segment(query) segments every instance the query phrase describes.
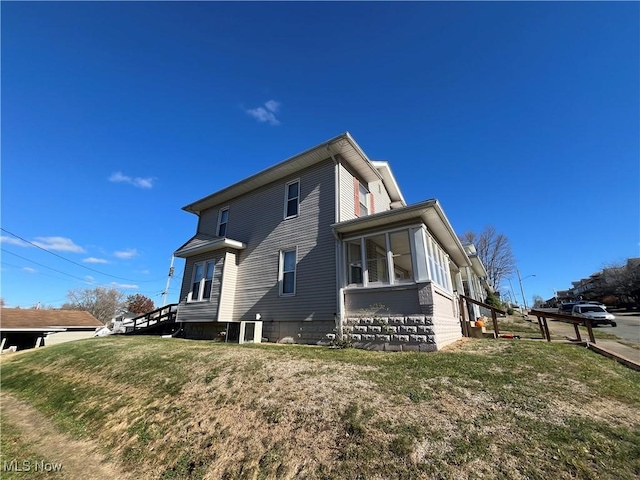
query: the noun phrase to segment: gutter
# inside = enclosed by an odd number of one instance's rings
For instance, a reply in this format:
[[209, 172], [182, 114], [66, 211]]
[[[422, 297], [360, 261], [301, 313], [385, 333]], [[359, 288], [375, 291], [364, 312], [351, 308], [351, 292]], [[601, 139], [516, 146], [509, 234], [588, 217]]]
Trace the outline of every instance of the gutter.
[[[337, 311], [335, 315], [336, 338], [342, 341], [343, 337], [342, 319], [343, 317], [343, 294], [341, 286], [341, 260], [341, 244], [340, 237], [336, 234], [335, 229], [332, 229], [335, 237], [335, 245], [334, 250], [336, 275], [336, 303]], [[341, 207], [340, 198], [340, 164], [331, 150], [331, 142], [326, 143], [326, 149], [334, 163], [334, 191], [335, 221], [337, 224], [340, 220]]]

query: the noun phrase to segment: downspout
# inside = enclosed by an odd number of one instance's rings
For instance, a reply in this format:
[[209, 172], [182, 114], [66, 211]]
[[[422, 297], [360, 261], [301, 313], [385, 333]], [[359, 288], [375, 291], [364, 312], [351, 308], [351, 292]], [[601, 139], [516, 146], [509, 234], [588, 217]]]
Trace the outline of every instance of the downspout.
[[[336, 280], [336, 303], [337, 311], [335, 315], [336, 340], [343, 341], [343, 294], [341, 272], [341, 241], [338, 234], [334, 230], [335, 242], [335, 258]], [[334, 163], [334, 202], [335, 210], [334, 214], [335, 220], [334, 224], [340, 221], [341, 204], [340, 206], [340, 164], [331, 151], [331, 145], [327, 144], [326, 149]]]

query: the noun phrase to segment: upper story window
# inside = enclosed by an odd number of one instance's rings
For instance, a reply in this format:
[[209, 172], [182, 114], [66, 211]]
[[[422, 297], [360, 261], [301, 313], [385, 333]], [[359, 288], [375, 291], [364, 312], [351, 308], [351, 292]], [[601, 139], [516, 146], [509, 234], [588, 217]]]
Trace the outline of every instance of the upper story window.
[[369, 214], [368, 203], [369, 193], [367, 189], [361, 184], [359, 184], [359, 216], [365, 216]]
[[296, 287], [296, 276], [297, 254], [297, 249], [293, 249], [289, 250], [284, 250], [280, 252], [280, 264], [279, 273], [280, 295], [283, 296], [295, 295]]
[[189, 301], [197, 301], [208, 300], [211, 295], [215, 263], [212, 261], [208, 261], [194, 264], [192, 284]]
[[228, 220], [229, 209], [230, 208], [226, 207], [219, 210], [217, 230], [217, 236], [222, 237], [226, 237], [227, 226]]
[[299, 212], [300, 184], [299, 180], [295, 180], [286, 184], [285, 189], [285, 194], [284, 217], [285, 219], [294, 217], [298, 216]]

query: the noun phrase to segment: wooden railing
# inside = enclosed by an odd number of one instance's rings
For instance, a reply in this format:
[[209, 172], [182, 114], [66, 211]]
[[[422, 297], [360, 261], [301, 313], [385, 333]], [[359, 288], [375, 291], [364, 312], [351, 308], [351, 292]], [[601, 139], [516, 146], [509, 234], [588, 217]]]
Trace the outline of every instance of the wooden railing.
[[491, 315], [493, 323], [494, 332], [496, 336], [499, 335], [499, 330], [497, 316], [499, 314], [506, 314], [505, 310], [498, 309], [493, 306], [476, 300], [464, 295], [459, 296], [460, 318], [463, 334], [466, 338], [470, 336], [469, 325], [470, 320], [466, 319], [469, 313], [467, 308], [466, 302], [480, 306], [491, 311]]
[[551, 341], [547, 319], [549, 318], [561, 321], [567, 323], [573, 323], [577, 341], [582, 342], [581, 334], [578, 327], [583, 324], [586, 325], [589, 338], [589, 341], [594, 344], [596, 343], [592, 326], [592, 322], [591, 319], [556, 313], [533, 309], [529, 311], [529, 314], [537, 317], [542, 336], [549, 342]]
[[144, 332], [161, 325], [167, 325], [175, 322], [177, 313], [177, 308], [178, 304], [169, 304], [153, 311], [142, 315], [131, 320], [124, 325], [125, 329], [125, 334], [135, 334]]

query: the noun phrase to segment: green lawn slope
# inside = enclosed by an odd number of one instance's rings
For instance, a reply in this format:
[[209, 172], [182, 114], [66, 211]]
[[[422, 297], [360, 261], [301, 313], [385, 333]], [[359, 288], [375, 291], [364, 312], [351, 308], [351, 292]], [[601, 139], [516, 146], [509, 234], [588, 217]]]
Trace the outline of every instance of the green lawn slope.
[[[447, 350], [430, 354], [385, 353], [297, 346], [255, 345], [231, 345], [149, 337], [104, 337], [69, 343], [2, 358], [2, 392], [34, 406], [70, 438], [97, 440], [107, 460], [137, 478], [178, 479], [294, 479], [415, 479], [636, 479], [640, 477], [640, 374], [587, 350], [571, 345], [519, 340], [469, 340]], [[17, 424], [7, 433], [15, 437]]]

